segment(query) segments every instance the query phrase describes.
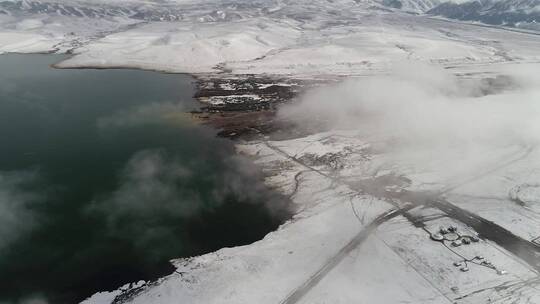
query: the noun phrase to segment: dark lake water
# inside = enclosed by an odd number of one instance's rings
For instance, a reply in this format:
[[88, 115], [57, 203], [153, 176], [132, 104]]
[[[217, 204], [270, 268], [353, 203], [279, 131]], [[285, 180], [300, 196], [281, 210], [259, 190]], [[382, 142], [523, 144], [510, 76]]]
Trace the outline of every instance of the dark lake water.
[[276, 228], [287, 216], [287, 200], [263, 187], [261, 173], [247, 160], [235, 155], [232, 142], [215, 137], [215, 131], [194, 124], [186, 113], [199, 105], [192, 99], [193, 83], [189, 76], [127, 70], [56, 70], [48, 67], [63, 57], [48, 55], [1, 55], [0, 64], [0, 302], [18, 302], [35, 298], [44, 299], [51, 303], [76, 303], [97, 291], [110, 290], [140, 279], [153, 279], [172, 272], [168, 259], [199, 254], [225, 247], [246, 244], [257, 240]]

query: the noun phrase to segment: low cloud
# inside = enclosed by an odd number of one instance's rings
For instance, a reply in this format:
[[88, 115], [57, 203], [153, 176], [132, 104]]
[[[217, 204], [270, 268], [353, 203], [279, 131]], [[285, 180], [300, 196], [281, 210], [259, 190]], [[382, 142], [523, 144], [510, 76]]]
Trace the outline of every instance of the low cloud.
[[13, 302], [1, 302], [0, 300], [0, 304], [47, 304], [49, 303], [46, 298], [40, 295], [31, 295], [33, 296], [29, 296], [17, 301]]
[[[164, 152], [160, 150], [145, 150], [135, 154], [129, 161], [121, 174], [121, 182], [120, 186], [106, 201], [107, 208], [111, 207], [112, 216], [116, 216], [130, 213], [140, 215], [144, 217], [151, 216], [147, 211], [154, 212], [161, 212], [174, 215], [189, 215], [197, 205], [198, 197], [198, 193], [192, 189], [181, 189], [177, 187], [176, 182], [184, 180], [189, 180], [192, 175], [191, 171], [169, 156]], [[193, 205], [177, 202], [188, 197], [194, 203]], [[153, 205], [149, 206], [146, 203], [151, 200]], [[181, 190], [183, 190], [183, 195], [179, 195]]]
[[[106, 218], [108, 234], [125, 239], [129, 239], [137, 246], [144, 248], [155, 248], [155, 258], [159, 258], [163, 251], [159, 248], [175, 246], [180, 252], [184, 239], [178, 236], [183, 233], [182, 223], [186, 223], [204, 212], [211, 212], [231, 200], [244, 203], [265, 204], [270, 212], [283, 212], [286, 208], [286, 201], [280, 196], [271, 192], [264, 186], [260, 172], [244, 158], [237, 156], [229, 156], [225, 152], [213, 151], [207, 157], [217, 157], [217, 161], [207, 158], [181, 159], [176, 155], [161, 149], [151, 149], [138, 152], [129, 161], [120, 174], [120, 182], [118, 188], [110, 194], [96, 199], [88, 210], [92, 215]], [[205, 162], [214, 162], [210, 166]]]
[[389, 75], [352, 79], [331, 87], [321, 88], [307, 93], [295, 103], [282, 107], [278, 114], [283, 119], [294, 121], [307, 128], [316, 128], [320, 130], [341, 129], [355, 129], [367, 138], [386, 139], [388, 152], [401, 155], [417, 156], [419, 162], [427, 160], [423, 156], [445, 158], [449, 160], [466, 154], [474, 163], [474, 158], [481, 158], [477, 151], [513, 145], [536, 145], [540, 140], [540, 80], [536, 72], [531, 69], [510, 70], [501, 70], [500, 76], [481, 79], [459, 78], [441, 68], [417, 65], [413, 66], [397, 66]]
[[36, 172], [16, 171], [14, 172], [0, 172], [0, 222], [2, 226], [0, 230], [0, 253], [12, 242], [27, 233], [36, 226], [37, 220], [32, 208], [38, 203], [43, 200], [43, 195], [35, 192], [29, 191], [24, 188], [37, 179]]

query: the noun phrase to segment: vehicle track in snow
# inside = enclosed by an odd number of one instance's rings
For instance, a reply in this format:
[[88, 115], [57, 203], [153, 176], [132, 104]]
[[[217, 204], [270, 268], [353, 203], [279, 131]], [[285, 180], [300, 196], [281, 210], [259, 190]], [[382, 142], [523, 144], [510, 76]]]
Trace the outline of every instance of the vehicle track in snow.
[[333, 269], [353, 250], [363, 243], [372, 232], [381, 224], [393, 218], [406, 212], [415, 206], [409, 206], [402, 209], [393, 209], [381, 215], [366, 226], [350, 241], [343, 247], [330, 259], [312, 275], [301, 285], [292, 291], [280, 304], [292, 304], [297, 303]]
[[528, 146], [523, 150], [523, 154], [504, 162], [476, 175], [466, 179], [459, 183], [454, 184], [442, 189], [437, 195], [442, 195], [451, 192], [456, 189], [465, 185], [483, 178], [495, 172], [511, 165], [517, 162], [525, 159], [533, 152], [536, 146]]
[[[281, 301], [280, 304], [292, 304], [297, 303], [333, 269], [353, 250], [359, 246], [375, 229], [383, 223], [393, 218], [406, 212], [416, 206], [411, 205], [401, 208], [397, 206], [380, 215], [364, 227], [342, 248], [303, 283], [288, 294], [286, 298]], [[338, 177], [332, 176], [324, 172], [306, 164], [296, 157], [290, 155], [282, 149], [271, 144], [267, 141], [263, 141], [267, 147], [300, 165], [311, 171], [315, 172], [331, 180], [335, 183], [345, 185], [354, 191], [364, 195], [363, 189], [357, 189], [358, 185], [353, 185]], [[354, 208], [351, 212], [355, 213]]]
[[[296, 304], [353, 250], [359, 246], [379, 225], [399, 215], [406, 215], [409, 210], [415, 207], [424, 205], [439, 209], [453, 219], [461, 222], [475, 229], [481, 238], [490, 240], [523, 260], [535, 270], [540, 273], [540, 247], [512, 233], [503, 227], [480, 216], [459, 207], [442, 198], [441, 196], [464, 185], [478, 180], [514, 163], [527, 158], [536, 147], [532, 146], [526, 148], [523, 154], [455, 185], [450, 186], [439, 192], [419, 192], [405, 191], [397, 193], [387, 192], [387, 196], [382, 198], [396, 207], [379, 216], [365, 227], [349, 242], [343, 247], [302, 284], [290, 292], [279, 304]], [[352, 190], [362, 194], [371, 194], [363, 190], [361, 184], [352, 184], [338, 177], [330, 175], [306, 164], [296, 157], [273, 145], [267, 141], [263, 141], [267, 147], [309, 170], [317, 173], [331, 180], [336, 183], [345, 185]], [[399, 205], [396, 201], [410, 204]]]

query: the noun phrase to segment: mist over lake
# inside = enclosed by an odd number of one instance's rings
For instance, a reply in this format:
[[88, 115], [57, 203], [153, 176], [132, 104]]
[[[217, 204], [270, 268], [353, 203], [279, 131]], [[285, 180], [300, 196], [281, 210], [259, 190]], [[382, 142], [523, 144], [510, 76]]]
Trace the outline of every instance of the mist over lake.
[[262, 174], [246, 159], [236, 155], [231, 141], [217, 138], [216, 131], [196, 124], [192, 121], [189, 111], [197, 109], [198, 105], [193, 99], [193, 79], [188, 76], [129, 70], [58, 70], [48, 67], [64, 57], [49, 55], [2, 55], [0, 61], [0, 184], [0, 302], [15, 303], [38, 299], [51, 303], [75, 303], [98, 291], [114, 289], [127, 283], [158, 278], [173, 271], [169, 259], [201, 254], [221, 248], [251, 243], [273, 230], [287, 217], [286, 199], [266, 188], [262, 182]]

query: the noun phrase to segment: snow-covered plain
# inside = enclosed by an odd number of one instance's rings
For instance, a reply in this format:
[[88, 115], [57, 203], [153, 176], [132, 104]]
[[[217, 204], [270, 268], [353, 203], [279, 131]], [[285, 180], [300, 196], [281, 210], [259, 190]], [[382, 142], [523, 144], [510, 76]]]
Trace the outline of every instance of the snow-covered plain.
[[[256, 243], [244, 247], [226, 248], [202, 256], [172, 261], [177, 268], [176, 272], [155, 282], [129, 284], [116, 291], [99, 293], [86, 300], [85, 304], [124, 303], [509, 303], [540, 303], [539, 267], [518, 252], [481, 234], [480, 242], [457, 247], [430, 239], [441, 227], [456, 226], [460, 232], [474, 236], [480, 233], [443, 208], [447, 203], [492, 222], [531, 245], [540, 235], [540, 166], [540, 154], [534, 142], [474, 146], [474, 158], [451, 158], [439, 157], [430, 148], [415, 156], [390, 153], [385, 147], [392, 145], [392, 139], [374, 133], [370, 136], [354, 130], [333, 130], [295, 139], [272, 141], [264, 138], [239, 144], [238, 151], [250, 156], [268, 173], [267, 184], [291, 197], [298, 211], [291, 220]], [[108, 67], [138, 68], [192, 74], [260, 75], [301, 78], [348, 77], [363, 78], [387, 74], [394, 65], [407, 62], [409, 66], [435, 65], [463, 78], [481, 79], [536, 65], [540, 60], [540, 36], [535, 33], [441, 20], [391, 9], [374, 1], [286, 1], [111, 1], [57, 0], [64, 7], [74, 7], [88, 15], [73, 16], [53, 5], [57, 13], [23, 9], [16, 13], [0, 11], [0, 52], [72, 52], [74, 56], [56, 65], [61, 68]], [[462, 271], [452, 263], [470, 259], [483, 255], [494, 267], [470, 263], [468, 271]], [[445, 199], [445, 204], [431, 206], [420, 200], [426, 192], [432, 200]], [[128, 10], [114, 16], [115, 5], [126, 6]], [[142, 8], [149, 19], [132, 17]], [[176, 15], [163, 17], [163, 7], [170, 8]], [[420, 7], [419, 1], [409, 1], [405, 8]], [[463, 155], [461, 147], [454, 147], [454, 155]], [[411, 68], [410, 77], [424, 70]], [[93, 11], [82, 10], [93, 5], [99, 8]], [[416, 195], [402, 197], [403, 190]], [[406, 207], [405, 213], [394, 213]]]

